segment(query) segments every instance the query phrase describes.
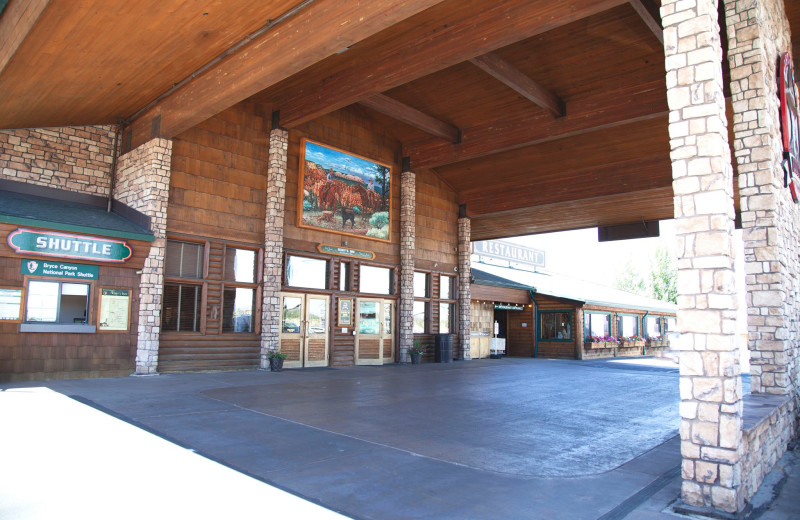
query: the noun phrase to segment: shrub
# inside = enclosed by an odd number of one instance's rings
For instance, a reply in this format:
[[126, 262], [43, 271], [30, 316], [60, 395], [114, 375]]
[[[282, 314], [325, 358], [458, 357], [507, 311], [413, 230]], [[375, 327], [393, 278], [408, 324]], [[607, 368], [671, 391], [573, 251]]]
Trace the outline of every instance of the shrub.
[[370, 225], [375, 228], [382, 228], [388, 225], [389, 219], [388, 212], [375, 212], [369, 221]]

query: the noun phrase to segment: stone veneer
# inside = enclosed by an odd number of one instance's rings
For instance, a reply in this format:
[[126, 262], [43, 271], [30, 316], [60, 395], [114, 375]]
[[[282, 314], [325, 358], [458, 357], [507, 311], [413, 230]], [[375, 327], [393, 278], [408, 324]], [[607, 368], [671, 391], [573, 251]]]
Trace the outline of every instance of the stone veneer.
[[87, 194], [104, 196], [108, 195], [111, 166], [113, 159], [113, 147], [115, 130], [114, 126], [84, 126], [76, 127], [0, 130], [0, 171], [3, 177], [10, 180]]
[[736, 345], [736, 314], [737, 304], [734, 276], [733, 221], [734, 217], [732, 168], [730, 158], [722, 74], [722, 55], [716, 0], [662, 0], [661, 12], [663, 27], [673, 182], [678, 262], [678, 321], [680, 360], [680, 395], [682, 471], [682, 500], [688, 506], [734, 512], [744, 509], [744, 495], [741, 491], [742, 425], [742, 397], [739, 355]]
[[279, 350], [280, 317], [281, 311], [281, 290], [283, 255], [283, 241], [288, 139], [288, 130], [275, 128], [270, 133], [267, 174], [264, 255], [262, 298], [262, 320], [260, 365], [263, 370], [269, 367], [268, 352]]
[[458, 300], [458, 335], [461, 359], [471, 360], [470, 343], [471, 321], [471, 269], [470, 265], [471, 249], [471, 220], [466, 217], [459, 217], [458, 222], [458, 283], [459, 287]]
[[399, 312], [399, 346], [400, 362], [409, 362], [408, 349], [413, 343], [413, 317], [414, 289], [413, 284], [415, 263], [416, 219], [415, 205], [416, 201], [416, 174], [405, 170], [401, 175], [400, 238], [400, 289]]
[[151, 229], [155, 238], [144, 264], [140, 281], [140, 292], [138, 334], [136, 362], [136, 373], [142, 375], [151, 375], [157, 373], [166, 242], [167, 214], [172, 152], [172, 140], [158, 138], [150, 141], [119, 158], [114, 190], [114, 198], [149, 217], [151, 221]]

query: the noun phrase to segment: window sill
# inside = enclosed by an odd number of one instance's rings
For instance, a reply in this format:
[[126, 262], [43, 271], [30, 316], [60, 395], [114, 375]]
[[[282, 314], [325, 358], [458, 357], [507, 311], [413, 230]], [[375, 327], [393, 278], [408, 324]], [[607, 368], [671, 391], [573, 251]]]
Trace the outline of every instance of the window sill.
[[47, 323], [21, 323], [19, 331], [22, 332], [57, 333], [96, 333], [96, 325], [80, 324], [69, 324]]

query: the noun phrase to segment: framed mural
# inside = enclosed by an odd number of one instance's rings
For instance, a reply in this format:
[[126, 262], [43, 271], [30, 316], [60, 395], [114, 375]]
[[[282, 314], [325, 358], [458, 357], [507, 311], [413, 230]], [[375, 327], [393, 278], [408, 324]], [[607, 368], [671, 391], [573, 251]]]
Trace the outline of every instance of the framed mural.
[[300, 176], [298, 199], [298, 227], [320, 229], [336, 233], [390, 242], [391, 220], [391, 166], [308, 140], [303, 138], [301, 145]]

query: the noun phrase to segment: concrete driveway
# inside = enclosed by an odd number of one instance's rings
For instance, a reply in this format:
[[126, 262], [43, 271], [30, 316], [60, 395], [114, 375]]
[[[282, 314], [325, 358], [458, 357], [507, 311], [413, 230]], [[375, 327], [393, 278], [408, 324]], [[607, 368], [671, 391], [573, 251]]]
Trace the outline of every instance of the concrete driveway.
[[[641, 505], [658, 493], [677, 498], [679, 482], [678, 403], [678, 369], [601, 361], [586, 362], [527, 359], [504, 359], [436, 364], [352, 368], [188, 374], [1, 385], [9, 387], [45, 386], [195, 451], [226, 466], [354, 518], [374, 519], [621, 518], [638, 507], [643, 519]], [[124, 444], [138, 459], [150, 456]]]

